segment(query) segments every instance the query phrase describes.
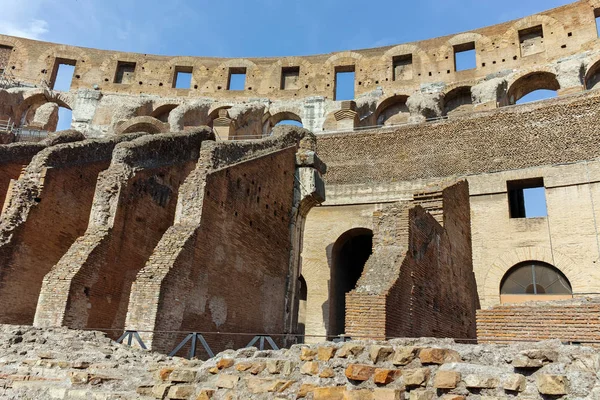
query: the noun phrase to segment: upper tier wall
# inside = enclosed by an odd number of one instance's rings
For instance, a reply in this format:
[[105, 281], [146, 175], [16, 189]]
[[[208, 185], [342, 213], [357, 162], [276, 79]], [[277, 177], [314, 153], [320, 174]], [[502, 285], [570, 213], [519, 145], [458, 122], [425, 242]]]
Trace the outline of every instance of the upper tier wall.
[[[525, 18], [464, 33], [395, 46], [302, 57], [231, 59], [196, 57], [172, 57], [99, 50], [48, 43], [0, 35], [0, 62], [22, 82], [38, 84], [45, 79], [52, 86], [59, 62], [76, 65], [71, 89], [97, 88], [105, 92], [133, 94], [154, 94], [166, 97], [213, 97], [226, 99], [267, 97], [273, 99], [293, 99], [317, 96], [335, 99], [335, 71], [355, 69], [355, 98], [377, 90], [389, 94], [409, 94], [425, 85], [437, 83], [453, 84], [480, 80], [494, 74], [502, 75], [556, 61], [600, 48], [595, 21], [595, 10], [600, 8], [600, 0], [581, 0], [574, 3]], [[476, 68], [456, 72], [453, 53], [474, 47], [476, 51]], [[244, 91], [228, 91], [229, 74], [244, 70], [247, 74]], [[176, 89], [174, 82], [177, 71], [192, 72], [191, 89]]]

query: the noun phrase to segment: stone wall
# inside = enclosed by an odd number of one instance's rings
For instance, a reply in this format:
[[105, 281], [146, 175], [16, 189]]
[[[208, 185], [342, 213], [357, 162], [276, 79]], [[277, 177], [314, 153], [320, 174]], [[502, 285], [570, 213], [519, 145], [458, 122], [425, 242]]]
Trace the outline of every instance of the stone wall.
[[480, 343], [504, 343], [519, 340], [537, 341], [551, 339], [559, 339], [565, 342], [587, 343], [600, 341], [599, 327], [600, 323], [600, 301], [588, 299], [520, 304], [504, 304], [477, 311], [477, 338]]
[[[137, 272], [143, 267], [162, 235], [173, 222], [179, 187], [196, 162], [202, 141], [212, 138], [212, 132], [207, 128], [196, 131], [182, 134], [147, 135], [132, 141], [118, 144], [114, 149], [110, 167], [100, 173], [86, 233], [78, 239], [45, 277], [37, 307], [35, 321], [35, 326], [67, 326], [80, 328], [123, 329], [131, 285]], [[114, 336], [120, 336], [120, 331], [107, 331]]]
[[[173, 334], [164, 331], [283, 332], [290, 310], [286, 310], [287, 298], [294, 289], [290, 282], [294, 282], [298, 267], [292, 268], [293, 233], [302, 198], [295, 198], [297, 183], [296, 167], [304, 168], [297, 163], [296, 156], [299, 149], [314, 150], [315, 140], [309, 132], [298, 128], [289, 128], [273, 138], [253, 142], [207, 143], [203, 145], [198, 163], [181, 187], [174, 224], [166, 231], [145, 266], [138, 274], [133, 285], [126, 325], [127, 329], [159, 331], [155, 333], [144, 333], [143, 338], [155, 349], [168, 352], [183, 338], [181, 333]], [[214, 344], [216, 349], [241, 344], [233, 335], [223, 343]], [[305, 196], [312, 197], [310, 190]], [[314, 165], [305, 168], [315, 169]]]
[[5, 209], [0, 218], [0, 303], [2, 311], [0, 321], [7, 323], [32, 324], [43, 277], [68, 249], [75, 240], [85, 232], [92, 205], [98, 174], [110, 164], [112, 152], [117, 143], [133, 139], [136, 135], [126, 135], [117, 138], [100, 140], [88, 140], [51, 146], [39, 152], [31, 161], [20, 178], [13, 186]]
[[389, 206], [374, 214], [373, 252], [366, 264], [355, 289], [346, 295], [346, 334], [351, 336], [383, 339], [387, 337], [417, 337], [421, 336], [467, 338], [475, 338], [475, 310], [478, 306], [475, 280], [472, 271], [470, 223], [470, 211], [468, 205], [468, 183], [462, 182], [441, 190], [416, 194], [413, 202], [400, 203]]

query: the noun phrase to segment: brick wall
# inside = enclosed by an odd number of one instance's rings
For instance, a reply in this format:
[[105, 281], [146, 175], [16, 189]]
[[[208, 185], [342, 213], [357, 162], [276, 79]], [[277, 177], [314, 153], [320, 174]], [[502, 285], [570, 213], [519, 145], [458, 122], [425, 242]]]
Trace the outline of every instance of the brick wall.
[[563, 341], [584, 342], [600, 341], [600, 301], [558, 301], [556, 302], [542, 302], [538, 303], [497, 305], [491, 308], [477, 311], [477, 338], [479, 343], [503, 343], [518, 340], [538, 341], [552, 339], [559, 339]]
[[[131, 285], [137, 272], [142, 268], [165, 231], [173, 222], [179, 187], [189, 172], [194, 168], [202, 140], [208, 138], [210, 131], [206, 129], [183, 134], [148, 135], [131, 142], [118, 144], [114, 151], [111, 166], [100, 174], [97, 185], [89, 225], [85, 234], [79, 238], [44, 279], [36, 313], [35, 324], [39, 326], [66, 326], [82, 328], [123, 328], [125, 320]], [[119, 331], [107, 331], [113, 336], [121, 335]]]
[[[466, 182], [461, 182], [432, 195], [417, 197], [411, 203], [392, 205], [375, 214], [374, 233], [374, 252], [365, 267], [356, 289], [347, 294], [346, 333], [351, 336], [361, 336], [381, 339], [387, 337], [416, 337], [421, 336], [475, 338], [475, 311], [478, 306], [475, 280], [472, 272], [468, 186]], [[390, 245], [386, 245], [390, 240], [396, 244], [396, 250], [390, 253]], [[401, 224], [406, 224], [408, 228], [402, 229]], [[409, 210], [415, 203], [420, 205]], [[368, 307], [374, 302], [375, 308]]]
[[0, 272], [0, 322], [5, 323], [32, 324], [43, 277], [68, 249], [75, 239], [85, 232], [94, 194], [98, 173], [109, 166], [113, 148], [120, 140], [130, 140], [132, 136], [124, 136], [116, 139], [96, 141], [92, 140], [54, 146], [40, 152], [27, 167], [24, 174], [15, 184], [6, 209], [0, 219], [0, 264], [2, 268]]

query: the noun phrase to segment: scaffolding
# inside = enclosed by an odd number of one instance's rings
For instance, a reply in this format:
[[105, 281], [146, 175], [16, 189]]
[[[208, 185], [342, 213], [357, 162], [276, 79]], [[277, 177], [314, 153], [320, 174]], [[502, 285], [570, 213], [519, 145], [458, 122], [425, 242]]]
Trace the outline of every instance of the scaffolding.
[[12, 73], [10, 70], [6, 70], [5, 68], [0, 68], [0, 88], [5, 89], [7, 89], [15, 87], [19, 87], [23, 86], [16, 78]]

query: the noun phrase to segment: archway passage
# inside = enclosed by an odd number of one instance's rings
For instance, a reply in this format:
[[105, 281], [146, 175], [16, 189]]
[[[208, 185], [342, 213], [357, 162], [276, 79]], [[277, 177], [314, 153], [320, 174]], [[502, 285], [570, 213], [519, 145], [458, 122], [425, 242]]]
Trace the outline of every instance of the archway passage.
[[[518, 79], [512, 84], [508, 91], [508, 100], [510, 105], [519, 104], [528, 101], [534, 101], [556, 96], [554, 95], [560, 89], [560, 85], [554, 74], [549, 72], [533, 72]], [[532, 92], [538, 92], [530, 97], [524, 98]]]
[[572, 298], [572, 288], [570, 283], [566, 276], [558, 269], [550, 264], [538, 261], [526, 261], [513, 266], [505, 275], [502, 280], [500, 286], [500, 293], [501, 303], [517, 303], [529, 301], [539, 301], [560, 300]]
[[332, 250], [332, 260], [329, 303], [330, 307], [329, 314], [329, 323], [328, 336], [333, 337], [344, 333], [345, 329], [345, 298], [347, 293], [354, 289], [362, 273], [365, 264], [372, 252], [373, 231], [363, 228], [357, 228], [346, 232], [339, 237], [335, 243]]

